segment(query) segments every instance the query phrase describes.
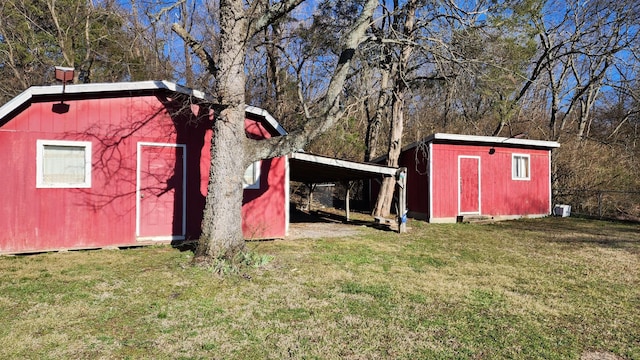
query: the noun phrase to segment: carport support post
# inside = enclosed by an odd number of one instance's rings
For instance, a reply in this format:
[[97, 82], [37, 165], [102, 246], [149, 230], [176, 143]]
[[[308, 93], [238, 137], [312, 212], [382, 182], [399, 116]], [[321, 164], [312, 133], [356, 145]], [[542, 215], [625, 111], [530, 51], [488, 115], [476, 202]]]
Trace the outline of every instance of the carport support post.
[[345, 193], [345, 210], [346, 222], [350, 221], [350, 191], [355, 183], [352, 181], [344, 181], [343, 184], [344, 185], [346, 190]]
[[398, 232], [402, 233], [406, 232], [407, 211], [406, 198], [406, 179], [407, 171], [406, 167], [401, 167], [403, 168], [399, 168], [396, 174], [396, 182], [398, 186]]
[[311, 210], [311, 207], [313, 199], [313, 193], [316, 187], [316, 184], [308, 183], [304, 184], [306, 185], [309, 191], [307, 199], [308, 201], [308, 205], [307, 210], [310, 214]]

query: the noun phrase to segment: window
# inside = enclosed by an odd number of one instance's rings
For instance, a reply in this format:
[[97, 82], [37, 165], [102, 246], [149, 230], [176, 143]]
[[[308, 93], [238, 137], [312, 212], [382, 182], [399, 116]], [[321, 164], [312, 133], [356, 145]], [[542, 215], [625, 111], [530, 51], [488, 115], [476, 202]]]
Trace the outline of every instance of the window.
[[38, 140], [37, 145], [36, 166], [37, 164], [36, 179], [36, 188], [91, 188], [91, 142], [73, 141]]
[[530, 159], [529, 155], [521, 154], [512, 154], [512, 180], [530, 180]]
[[260, 173], [261, 161], [256, 161], [247, 167], [244, 174], [243, 183], [243, 189], [260, 189]]

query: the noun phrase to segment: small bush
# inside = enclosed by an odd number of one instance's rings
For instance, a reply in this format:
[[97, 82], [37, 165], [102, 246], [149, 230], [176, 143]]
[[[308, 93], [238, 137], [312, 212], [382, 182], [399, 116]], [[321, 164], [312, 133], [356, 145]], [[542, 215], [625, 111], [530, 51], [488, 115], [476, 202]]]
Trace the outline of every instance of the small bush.
[[237, 275], [242, 274], [243, 270], [249, 268], [257, 269], [265, 266], [273, 260], [273, 256], [264, 254], [260, 254], [249, 251], [241, 251], [231, 260], [223, 258], [214, 259], [211, 264], [210, 268], [213, 273], [224, 276], [227, 275]]

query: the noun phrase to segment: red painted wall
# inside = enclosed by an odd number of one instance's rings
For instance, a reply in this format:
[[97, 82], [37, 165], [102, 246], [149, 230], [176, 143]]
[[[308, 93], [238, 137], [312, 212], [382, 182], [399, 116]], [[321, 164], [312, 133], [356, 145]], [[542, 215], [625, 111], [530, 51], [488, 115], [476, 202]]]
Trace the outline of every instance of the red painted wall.
[[401, 153], [399, 161], [400, 166], [407, 167], [407, 207], [412, 212], [418, 212], [423, 214], [427, 214], [429, 210], [428, 206], [429, 202], [428, 163], [428, 159], [425, 153], [416, 150], [416, 147]]
[[[548, 150], [510, 148], [506, 147], [495, 147], [495, 153], [490, 153], [491, 146], [442, 144], [433, 144], [432, 158], [433, 174], [433, 213], [431, 217], [436, 218], [454, 217], [458, 215], [458, 157], [462, 155], [480, 157], [481, 205], [481, 214], [495, 216], [528, 215], [535, 215], [548, 214], [550, 210], [549, 178], [549, 155]], [[530, 180], [512, 180], [512, 153], [530, 154]]]
[[[167, 109], [176, 109], [182, 105], [160, 94], [120, 98], [103, 98], [65, 101], [69, 106], [69, 112], [59, 114], [52, 111], [55, 101], [35, 102], [0, 127], [0, 158], [3, 168], [0, 174], [0, 194], [3, 200], [0, 206], [0, 227], [3, 231], [0, 241], [0, 252], [44, 251], [54, 249], [136, 245], [136, 196], [137, 142], [173, 143], [186, 144], [187, 169], [186, 198], [186, 238], [197, 238], [199, 231], [208, 175], [209, 133], [208, 114], [198, 117], [188, 112], [173, 117]], [[36, 143], [37, 139], [54, 140], [79, 140], [92, 142], [92, 187], [85, 189], [64, 189], [36, 188]], [[264, 185], [258, 190], [246, 190], [243, 208], [243, 228], [246, 237], [281, 237], [285, 235], [285, 159], [278, 158], [262, 162], [261, 181]], [[261, 136], [269, 132], [255, 120], [247, 119], [248, 132]]]
[[[283, 238], [286, 234], [286, 217], [285, 196], [287, 191], [286, 187], [286, 161], [284, 157], [280, 157], [261, 161], [259, 189], [245, 189], [242, 210], [242, 225], [245, 238], [253, 239]], [[207, 191], [210, 157], [209, 146], [212, 132], [208, 130], [205, 136], [205, 144], [200, 155], [200, 166], [202, 170], [199, 187], [202, 197], [206, 196]], [[266, 139], [272, 136], [269, 132], [261, 123], [254, 119], [245, 119], [245, 128], [250, 137], [258, 139]], [[198, 230], [200, 225], [198, 222]]]

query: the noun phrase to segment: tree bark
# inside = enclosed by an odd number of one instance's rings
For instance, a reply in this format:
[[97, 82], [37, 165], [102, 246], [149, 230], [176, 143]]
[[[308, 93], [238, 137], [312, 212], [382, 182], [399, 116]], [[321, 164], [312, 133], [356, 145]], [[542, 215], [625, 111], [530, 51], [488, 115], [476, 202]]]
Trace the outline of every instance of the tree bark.
[[364, 161], [369, 163], [374, 157], [375, 159], [380, 127], [382, 122], [383, 114], [385, 108], [388, 100], [389, 84], [389, 70], [383, 68], [381, 72], [380, 90], [378, 96], [377, 105], [374, 111], [373, 117], [368, 122], [365, 143], [366, 148], [365, 149]]
[[231, 258], [244, 249], [244, 241], [242, 233], [241, 210], [243, 195], [242, 179], [245, 168], [250, 162], [245, 160], [246, 138], [244, 126], [245, 112], [245, 83], [244, 62], [246, 53], [247, 19], [244, 13], [243, 0], [220, 0], [220, 20], [221, 36], [218, 50], [219, 58], [215, 92], [218, 103], [223, 110], [216, 114], [213, 124], [213, 134], [211, 148], [211, 163], [208, 188], [203, 216], [202, 231], [196, 256], [200, 260], [209, 260], [217, 258]]
[[281, 68], [279, 60], [279, 51], [276, 45], [281, 39], [282, 35], [282, 31], [279, 23], [274, 23], [271, 27], [271, 33], [265, 30], [266, 56], [266, 78], [268, 86], [266, 102], [266, 107], [273, 110], [272, 115], [277, 119], [283, 119], [287, 108], [283, 98], [283, 87], [282, 74], [286, 74]]
[[[387, 159], [387, 166], [397, 167], [402, 144], [402, 139], [404, 120], [404, 86], [393, 94], [392, 119], [390, 133], [390, 140]], [[374, 216], [381, 216], [385, 217], [390, 214], [396, 182], [394, 178], [389, 177], [385, 177], [382, 182], [381, 188], [373, 212]], [[404, 209], [398, 209], [398, 211], [404, 211]]]
[[[185, 59], [184, 62], [184, 69], [185, 83], [187, 87], [192, 87], [195, 85], [193, 68], [191, 58], [189, 55], [189, 48], [186, 42], [183, 46], [183, 51]], [[187, 18], [191, 15], [188, 13], [186, 1], [180, 4], [180, 11], [182, 22], [182, 27], [188, 31], [189, 29]]]
[[[397, 63], [392, 65], [391, 74], [394, 84], [394, 90], [392, 96], [392, 106], [391, 121], [387, 159], [387, 165], [397, 167], [402, 145], [402, 139], [404, 123], [404, 116], [405, 94], [408, 88], [406, 81], [409, 62], [415, 46], [409, 42], [402, 46], [400, 57]], [[386, 217], [390, 214], [396, 182], [394, 178], [384, 178], [381, 187], [378, 197], [374, 206], [373, 215]], [[414, 30], [418, 1], [414, 0], [410, 0], [406, 5], [406, 11], [403, 25], [401, 27], [398, 21], [395, 26], [403, 29], [403, 36], [410, 41], [414, 38]], [[395, 8], [398, 9], [398, 3], [395, 1]], [[406, 209], [398, 209], [400, 213]]]
[[231, 258], [244, 249], [241, 212], [243, 195], [242, 180], [245, 168], [253, 161], [285, 155], [301, 148], [311, 140], [334, 126], [342, 114], [340, 98], [356, 49], [363, 40], [374, 11], [378, 4], [378, 0], [367, 0], [360, 15], [343, 38], [341, 54], [317, 116], [308, 120], [303, 128], [288, 135], [264, 140], [251, 140], [246, 137], [244, 128], [245, 110], [245, 90], [246, 80], [244, 65], [248, 43], [253, 36], [299, 4], [303, 0], [285, 0], [274, 5], [263, 15], [249, 24], [250, 14], [244, 9], [242, 0], [220, 0], [220, 38], [217, 50], [219, 57], [218, 63], [214, 63], [213, 59], [195, 39], [179, 24], [173, 24], [172, 30], [182, 37], [216, 78], [214, 92], [218, 106], [222, 109], [214, 118], [208, 190], [203, 216], [202, 231], [196, 252], [196, 261], [207, 262], [217, 258]]

